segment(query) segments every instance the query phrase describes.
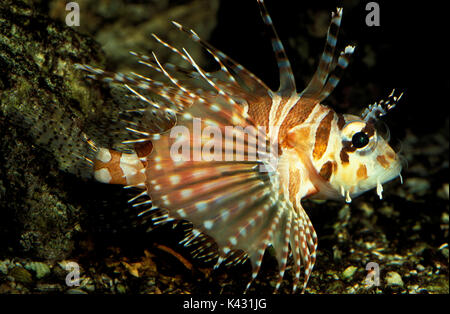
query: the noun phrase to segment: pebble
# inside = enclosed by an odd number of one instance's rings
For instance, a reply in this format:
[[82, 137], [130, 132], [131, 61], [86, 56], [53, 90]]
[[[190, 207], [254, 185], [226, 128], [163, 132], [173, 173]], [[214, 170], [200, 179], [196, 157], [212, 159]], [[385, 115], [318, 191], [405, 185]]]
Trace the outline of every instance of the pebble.
[[437, 196], [444, 199], [449, 200], [449, 185], [450, 184], [446, 183], [437, 191]]
[[423, 265], [419, 264], [416, 266], [416, 269], [420, 272], [424, 271], [425, 269], [425, 267]]
[[37, 280], [38, 279], [40, 279], [50, 274], [51, 271], [49, 266], [47, 264], [40, 262], [30, 262], [25, 265], [25, 267], [27, 270], [31, 270], [35, 272]]
[[383, 214], [385, 216], [389, 218], [390, 218], [394, 217], [399, 216], [399, 212], [395, 211], [393, 207], [388, 205], [386, 206], [384, 206], [378, 209], [378, 212]]
[[336, 245], [334, 246], [333, 247], [333, 259], [336, 261], [340, 261], [342, 258], [342, 252]]
[[387, 286], [398, 286], [403, 287], [404, 284], [401, 276], [397, 272], [391, 271], [392, 272], [388, 272], [385, 278]]
[[32, 282], [32, 275], [25, 268], [18, 266], [16, 266], [10, 270], [9, 275], [14, 278], [15, 281], [18, 282], [25, 284], [28, 284]]
[[357, 269], [358, 268], [354, 266], [350, 266], [346, 268], [342, 274], [342, 278], [345, 279], [351, 279], [355, 273]]
[[415, 284], [417, 285], [410, 285], [407, 287], [409, 291], [409, 293], [413, 294], [418, 293], [419, 287], [419, 285]]
[[62, 289], [61, 285], [57, 284], [50, 284], [44, 283], [46, 284], [39, 283], [35, 286], [38, 291], [47, 293], [52, 292], [57, 292], [62, 291]]
[[374, 212], [373, 206], [365, 202], [362, 202], [360, 206], [359, 205], [359, 209], [363, 211], [366, 217], [370, 217]]
[[411, 177], [413, 178], [408, 178], [405, 183], [405, 185], [409, 191], [410, 193], [420, 195], [418, 196], [422, 196], [424, 195], [428, 192], [430, 188], [430, 184], [428, 180], [422, 178], [416, 177]]
[[449, 251], [448, 246], [447, 248], [443, 248], [441, 251], [442, 254], [448, 261], [449, 257]]
[[3, 260], [5, 261], [0, 261], [0, 273], [4, 274], [5, 276], [8, 272], [8, 266], [10, 262], [8, 261], [10, 260]]
[[444, 224], [448, 224], [449, 222], [449, 214], [447, 212], [443, 212], [441, 218], [442, 223]]
[[413, 269], [414, 270], [410, 270], [410, 274], [414, 276], [416, 276], [418, 274], [417, 270]]
[[72, 288], [74, 289], [70, 289], [65, 292], [68, 294], [87, 294], [87, 292], [82, 290], [78, 288]]
[[125, 294], [126, 292], [126, 287], [122, 284], [118, 284], [116, 287], [116, 289], [117, 293], [121, 294]]
[[339, 220], [343, 220], [347, 221], [349, 219], [350, 213], [350, 206], [346, 204], [339, 210], [338, 215]]

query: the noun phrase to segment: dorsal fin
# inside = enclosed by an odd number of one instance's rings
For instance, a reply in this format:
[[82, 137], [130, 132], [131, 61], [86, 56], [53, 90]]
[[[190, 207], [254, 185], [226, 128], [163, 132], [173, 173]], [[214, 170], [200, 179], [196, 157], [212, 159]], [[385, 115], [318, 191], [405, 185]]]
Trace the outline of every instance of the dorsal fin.
[[317, 69], [307, 87], [303, 90], [302, 95], [309, 96], [319, 92], [325, 84], [332, 67], [333, 59], [337, 41], [337, 37], [339, 32], [342, 16], [343, 8], [337, 8], [336, 12], [332, 12], [332, 18], [327, 32], [326, 43], [318, 65]]
[[337, 85], [344, 70], [347, 66], [349, 62], [349, 58], [352, 54], [354, 50], [354, 46], [347, 46], [339, 55], [337, 61], [335, 58], [335, 50], [343, 12], [343, 8], [337, 8], [336, 11], [332, 13], [332, 18], [327, 33], [326, 43], [316, 71], [307, 87], [300, 93], [301, 97], [312, 99], [317, 99], [317, 103], [319, 103], [328, 96]]
[[279, 38], [269, 14], [268, 13], [263, 0], [258, 0], [261, 15], [264, 22], [271, 37], [271, 41], [273, 50], [275, 54], [276, 59], [279, 71], [280, 86], [278, 92], [283, 95], [289, 95], [296, 91], [296, 87], [295, 80], [291, 66], [290, 62], [288, 59], [283, 45]]

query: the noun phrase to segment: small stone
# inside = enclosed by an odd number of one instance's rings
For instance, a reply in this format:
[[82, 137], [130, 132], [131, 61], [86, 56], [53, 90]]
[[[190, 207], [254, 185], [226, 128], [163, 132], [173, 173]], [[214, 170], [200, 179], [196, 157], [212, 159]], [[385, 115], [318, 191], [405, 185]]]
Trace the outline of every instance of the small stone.
[[92, 279], [88, 277], [86, 278], [82, 278], [82, 279], [81, 283], [80, 288], [83, 288], [85, 291], [90, 292], [94, 292], [95, 290], [95, 286]]
[[40, 262], [31, 262], [27, 264], [26, 263], [25, 267], [27, 270], [31, 270], [35, 272], [37, 280], [38, 279], [40, 279], [46, 276], [51, 272], [50, 268], [47, 264]]
[[391, 271], [392, 272], [388, 272], [385, 278], [386, 282], [388, 286], [398, 286], [403, 287], [404, 284], [401, 276], [397, 272]]
[[425, 269], [425, 267], [423, 265], [419, 264], [416, 266], [416, 269], [420, 272], [424, 271]]
[[18, 266], [14, 266], [9, 273], [10, 276], [13, 277], [16, 282], [19, 282], [24, 284], [28, 284], [32, 282], [32, 275], [25, 268]]
[[375, 249], [377, 245], [377, 243], [375, 242], [364, 242], [364, 244], [366, 248], [366, 249], [371, 250]]
[[36, 286], [36, 289], [41, 292], [47, 292], [45, 293], [54, 292], [58, 292], [62, 290], [61, 286], [58, 284], [40, 283], [39, 282]]
[[118, 284], [116, 287], [116, 289], [117, 293], [121, 294], [125, 294], [126, 292], [126, 287], [122, 284]]
[[397, 211], [396, 212], [392, 206], [386, 205], [388, 206], [384, 206], [378, 209], [377, 212], [379, 212], [383, 214], [385, 216], [389, 218], [399, 216], [399, 213]]
[[87, 294], [87, 292], [82, 290], [79, 288], [72, 288], [74, 289], [70, 289], [65, 292], [68, 294]]
[[443, 212], [441, 218], [442, 223], [445, 224], [449, 224], [449, 214], [447, 212]]
[[420, 231], [422, 227], [420, 221], [417, 221], [413, 227], [412, 228], [413, 231]]
[[447, 246], [445, 249], [444, 247], [441, 251], [442, 254], [448, 261], [449, 257], [449, 250]]
[[342, 274], [342, 278], [345, 280], [351, 279], [355, 273], [357, 269], [358, 268], [354, 266], [350, 266], [346, 268]]
[[342, 258], [342, 251], [338, 249], [336, 245], [334, 246], [333, 247], [333, 260], [336, 261], [340, 261]]
[[420, 196], [424, 195], [428, 192], [430, 188], [430, 184], [428, 180], [422, 178], [416, 177], [412, 177], [414, 178], [408, 178], [405, 183], [405, 185], [411, 194], [416, 194]]
[[410, 285], [407, 287], [409, 291], [409, 293], [414, 294], [418, 293], [419, 285], [415, 284], [417, 285]]
[[89, 285], [85, 285], [83, 288], [87, 291], [90, 292], [94, 292], [95, 290], [95, 285], [91, 284], [87, 284]]
[[350, 215], [350, 206], [347, 204], [346, 204], [339, 210], [338, 215], [338, 219], [341, 220], [348, 220], [348, 219]]
[[374, 212], [374, 211], [373, 207], [369, 204], [365, 202], [362, 202], [359, 208], [359, 209], [363, 211], [366, 217], [370, 217]]
[[437, 191], [437, 196], [444, 199], [449, 200], [449, 185], [448, 183], [444, 183], [441, 188]]
[[8, 272], [8, 270], [9, 260], [3, 260], [5, 261], [0, 261], [0, 273], [4, 274], [5, 276]]

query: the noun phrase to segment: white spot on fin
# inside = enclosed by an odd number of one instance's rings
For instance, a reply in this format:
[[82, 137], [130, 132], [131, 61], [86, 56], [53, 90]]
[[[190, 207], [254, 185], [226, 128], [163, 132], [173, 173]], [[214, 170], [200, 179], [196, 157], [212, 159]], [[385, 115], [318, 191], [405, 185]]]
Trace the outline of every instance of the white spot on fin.
[[109, 150], [110, 149], [100, 148], [96, 156], [96, 159], [104, 163], [111, 161], [111, 154]]
[[95, 171], [94, 174], [95, 179], [100, 182], [105, 183], [110, 183], [112, 179], [112, 178], [108, 169], [104, 168], [102, 168], [100, 169]]

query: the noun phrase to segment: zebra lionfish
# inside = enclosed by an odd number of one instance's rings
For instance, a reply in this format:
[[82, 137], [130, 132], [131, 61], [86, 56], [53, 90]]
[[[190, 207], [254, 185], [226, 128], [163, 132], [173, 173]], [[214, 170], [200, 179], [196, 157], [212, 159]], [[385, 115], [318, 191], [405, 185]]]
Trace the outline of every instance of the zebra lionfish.
[[[97, 181], [142, 189], [131, 201], [144, 208], [140, 215], [159, 213], [152, 218], [155, 223], [173, 220], [186, 220], [192, 223], [193, 229], [182, 242], [186, 245], [199, 242], [205, 234], [212, 238], [217, 246], [217, 267], [226, 260], [241, 261], [249, 258], [253, 267], [252, 276], [246, 290], [254, 280], [260, 269], [265, 250], [272, 245], [279, 265], [279, 274], [276, 289], [280, 287], [290, 252], [293, 258], [295, 274], [293, 288], [294, 293], [299, 285], [302, 264], [304, 269], [303, 292], [306, 287], [316, 259], [317, 235], [301, 203], [304, 198], [341, 199], [347, 201], [375, 187], [378, 195], [382, 198], [382, 184], [400, 176], [401, 164], [399, 157], [375, 128], [375, 122], [397, 103], [401, 96], [395, 96], [394, 90], [388, 98], [371, 105], [359, 116], [337, 113], [321, 103], [337, 85], [355, 47], [348, 45], [339, 54], [335, 54], [337, 37], [344, 9], [338, 8], [333, 12], [327, 34], [325, 47], [316, 71], [310, 82], [302, 92], [298, 93], [290, 63], [262, 0], [257, 0], [262, 18], [270, 36], [279, 71], [280, 87], [275, 92], [248, 70], [203, 40], [192, 30], [185, 28], [177, 22], [172, 23], [205, 49], [221, 67], [218, 71], [206, 72], [193, 59], [187, 50], [174, 47], [153, 34], [158, 42], [182, 58], [193, 70], [161, 63], [154, 53], [151, 57], [135, 53], [140, 62], [167, 78], [165, 83], [134, 73], [127, 75], [107, 72], [87, 65], [76, 65], [81, 69], [89, 72], [91, 78], [117, 83], [126, 88], [130, 95], [142, 102], [145, 106], [134, 110], [141, 118], [126, 128], [140, 137], [125, 142], [134, 144], [134, 153], [125, 153], [97, 146], [93, 141], [87, 140], [96, 152], [96, 158], [91, 160]], [[155, 131], [154, 124], [162, 125], [161, 130]], [[198, 251], [208, 252], [207, 244]]]

